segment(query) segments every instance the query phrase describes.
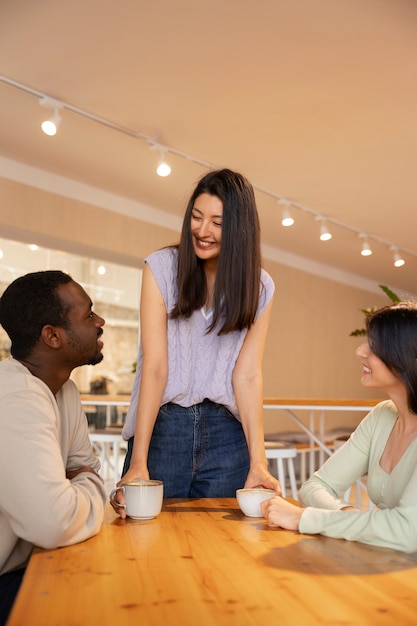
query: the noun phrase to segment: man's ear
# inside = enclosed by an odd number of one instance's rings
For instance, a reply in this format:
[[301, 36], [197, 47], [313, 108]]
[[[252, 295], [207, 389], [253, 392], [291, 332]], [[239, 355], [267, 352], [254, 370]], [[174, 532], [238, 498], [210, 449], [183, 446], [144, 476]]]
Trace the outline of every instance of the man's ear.
[[61, 347], [62, 343], [62, 338], [61, 334], [62, 328], [50, 325], [45, 325], [42, 329], [40, 339], [49, 347], [53, 349], [57, 349]]

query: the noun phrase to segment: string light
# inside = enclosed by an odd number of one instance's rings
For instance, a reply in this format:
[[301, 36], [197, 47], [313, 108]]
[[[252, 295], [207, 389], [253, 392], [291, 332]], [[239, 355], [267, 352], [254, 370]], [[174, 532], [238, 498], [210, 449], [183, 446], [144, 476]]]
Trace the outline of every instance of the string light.
[[[73, 113], [133, 138], [146, 141], [152, 149], [157, 148], [164, 156], [168, 153], [187, 160], [208, 170], [218, 169], [216, 165], [197, 158], [169, 146], [162, 145], [153, 138], [147, 135], [122, 126], [65, 102], [56, 100], [37, 90], [7, 77], [0, 75], [0, 82], [8, 85], [39, 99], [41, 104], [53, 108], [54, 112], [49, 121], [55, 124], [55, 133], [60, 120], [59, 110], [65, 109]], [[274, 198], [281, 204], [285, 204], [282, 217], [282, 224], [289, 226], [295, 222], [289, 214], [290, 207], [311, 215], [314, 219], [322, 221], [320, 229], [320, 240], [329, 240], [332, 236], [326, 225], [326, 222], [348, 231], [361, 235], [361, 231], [345, 223], [339, 221], [328, 216], [324, 217], [311, 209], [295, 201], [284, 199], [280, 195], [258, 185], [252, 183], [253, 188], [267, 196]], [[394, 263], [396, 267], [400, 267], [406, 263], [399, 252], [400, 248], [388, 241], [368, 233], [366, 239], [362, 245], [361, 255], [366, 256], [373, 253], [368, 242], [372, 240], [386, 246], [394, 252]], [[417, 258], [417, 251], [401, 248], [402, 251]], [[168, 175], [171, 171], [170, 165], [166, 164], [165, 174], [157, 173], [161, 175]]]

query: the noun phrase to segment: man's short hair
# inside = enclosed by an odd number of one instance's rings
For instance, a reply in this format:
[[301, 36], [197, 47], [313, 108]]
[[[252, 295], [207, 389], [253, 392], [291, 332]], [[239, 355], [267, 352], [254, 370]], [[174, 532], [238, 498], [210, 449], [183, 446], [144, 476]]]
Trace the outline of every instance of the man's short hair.
[[0, 323], [11, 339], [11, 354], [16, 358], [24, 359], [29, 355], [39, 338], [43, 327], [48, 324], [68, 329], [67, 315], [69, 307], [61, 301], [57, 290], [58, 286], [74, 281], [69, 275], [59, 270], [49, 270], [30, 273], [18, 278], [7, 287], [0, 299]]

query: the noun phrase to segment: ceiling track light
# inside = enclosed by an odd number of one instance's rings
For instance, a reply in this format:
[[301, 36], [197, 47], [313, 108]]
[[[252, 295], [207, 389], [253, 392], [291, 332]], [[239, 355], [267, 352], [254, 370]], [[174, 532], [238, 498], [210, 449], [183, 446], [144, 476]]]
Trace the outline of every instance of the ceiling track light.
[[[57, 100], [42, 92], [5, 76], [0, 75], [0, 84], [6, 84], [36, 98], [42, 106], [50, 108], [53, 112], [52, 119], [55, 129], [52, 134], [55, 134], [60, 119], [59, 112], [64, 109], [76, 115], [138, 140], [146, 141], [151, 149], [158, 149], [161, 153], [161, 161], [166, 152], [187, 160], [210, 171], [217, 169], [217, 165], [178, 150], [173, 147], [168, 148], [160, 143], [153, 137], [130, 128], [123, 126], [66, 102]], [[326, 240], [331, 238], [331, 234], [325, 226], [325, 220], [322, 216], [311, 209], [294, 201], [290, 202], [282, 196], [252, 182], [253, 189], [275, 200], [279, 203], [308, 214], [323, 223], [320, 228], [320, 240]], [[394, 254], [394, 262], [396, 267], [400, 267], [406, 263], [401, 257], [397, 247], [388, 241], [374, 235], [369, 235], [370, 239], [389, 248]], [[359, 236], [364, 235], [359, 230], [335, 219], [331, 219], [330, 222], [340, 228], [354, 233]], [[417, 251], [404, 248], [402, 250], [409, 255], [417, 257]], [[171, 170], [168, 165], [165, 174], [166, 176]], [[365, 242], [361, 249], [364, 256]], [[289, 207], [284, 206], [283, 210]]]
[[286, 227], [290, 227], [294, 224], [294, 220], [291, 214], [289, 209], [290, 205], [287, 201], [280, 199], [279, 201], [278, 199], [278, 204], [284, 206], [282, 214], [282, 218], [281, 222], [282, 226]]
[[362, 233], [359, 233], [359, 238], [363, 239], [361, 250], [361, 255], [364, 256], [368, 256], [372, 255], [372, 250], [371, 248], [366, 234]]
[[171, 172], [171, 168], [169, 164], [166, 162], [165, 158], [165, 154], [166, 153], [162, 152], [161, 153], [157, 169], [157, 174], [162, 177], [164, 177], [169, 176]]
[[40, 105], [46, 107], [53, 109], [53, 114], [46, 119], [41, 123], [42, 131], [49, 136], [54, 136], [56, 133], [61, 120], [59, 111], [61, 107], [60, 103], [47, 97], [45, 97], [40, 100]]
[[390, 248], [393, 253], [394, 263], [395, 268], [396, 267], [402, 267], [405, 263], [405, 261], [401, 256], [397, 247], [393, 246]]
[[151, 150], [159, 150], [160, 156], [157, 167], [157, 174], [162, 177], [169, 176], [172, 170], [170, 166], [167, 162], [165, 156], [167, 149], [161, 145], [155, 142], [149, 141], [148, 140], [148, 144]]
[[324, 218], [320, 216], [316, 216], [316, 218], [315, 219], [320, 221], [321, 222], [320, 231], [320, 240], [323, 241], [327, 241], [331, 239], [332, 235], [328, 229]]

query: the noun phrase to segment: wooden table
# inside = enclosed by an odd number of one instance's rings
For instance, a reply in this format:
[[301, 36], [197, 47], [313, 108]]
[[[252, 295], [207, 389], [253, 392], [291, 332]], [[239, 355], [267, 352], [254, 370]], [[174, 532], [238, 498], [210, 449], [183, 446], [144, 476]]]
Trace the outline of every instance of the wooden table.
[[304, 626], [329, 624], [360, 625], [409, 625], [417, 623], [417, 561], [400, 552], [316, 536], [303, 536], [293, 532], [269, 529], [263, 519], [244, 518], [234, 499], [166, 500], [161, 514], [154, 520], [144, 522], [119, 519], [110, 508], [100, 534], [81, 544], [50, 551], [37, 550], [32, 556], [25, 579], [9, 621], [8, 626], [188, 626], [275, 626]]

